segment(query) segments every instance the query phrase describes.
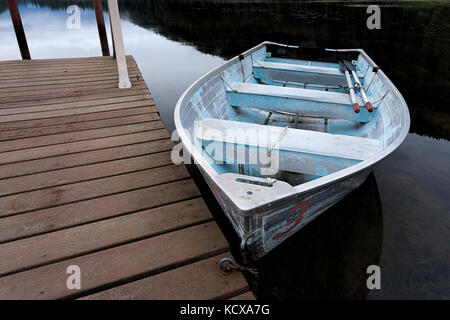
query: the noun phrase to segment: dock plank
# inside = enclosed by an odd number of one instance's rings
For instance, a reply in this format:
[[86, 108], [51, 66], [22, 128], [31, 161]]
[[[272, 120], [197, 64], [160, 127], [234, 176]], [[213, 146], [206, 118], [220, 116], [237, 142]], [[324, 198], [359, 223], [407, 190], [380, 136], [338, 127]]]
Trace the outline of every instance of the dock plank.
[[[61, 98], [73, 98], [73, 102], [79, 97], [90, 95], [94, 95], [103, 94], [107, 96], [114, 94], [117, 90], [117, 86], [112, 86], [110, 84], [105, 88], [101, 86], [92, 85], [83, 86], [81, 85], [74, 88], [59, 88], [51, 90], [46, 89], [44, 90], [35, 90], [37, 91], [30, 90], [22, 91], [22, 95], [18, 94], [21, 92], [13, 92], [9, 94], [0, 94], [0, 103], [3, 104], [18, 102], [31, 101]], [[128, 94], [133, 94], [137, 93], [142, 94], [149, 93], [144, 83], [133, 86], [133, 89], [128, 90], [127, 91], [119, 94], [124, 96]]]
[[[227, 251], [228, 243], [214, 222], [210, 222], [187, 228], [177, 231], [90, 254], [0, 278], [0, 299], [58, 299], [78, 296], [96, 289], [101, 290], [104, 286], [117, 284], [157, 274], [170, 269], [214, 256]], [[82, 274], [82, 285], [80, 290], [75, 291], [67, 289], [67, 268], [72, 265], [78, 265]], [[41, 279], [37, 283], [35, 279]]]
[[143, 170], [172, 164], [171, 157], [171, 152], [163, 152], [159, 153], [112, 161], [52, 171], [45, 172], [7, 179], [4, 179], [0, 185], [0, 196], [3, 196], [18, 193], [74, 183], [94, 179]]
[[41, 101], [39, 105], [24, 106], [22, 105], [16, 106], [4, 105], [0, 106], [3, 115], [9, 110], [13, 110], [18, 109], [22, 111], [21, 113], [28, 111], [34, 111], [55, 110], [55, 107], [58, 108], [57, 106], [68, 108], [86, 107], [90, 106], [99, 105], [120, 103], [143, 100], [149, 100], [150, 97], [147, 95], [133, 95], [129, 96], [110, 97], [101, 99], [94, 99], [82, 101], [70, 102], [61, 102], [45, 104], [43, 105]]
[[[185, 167], [171, 163], [173, 143], [163, 124], [141, 72], [132, 56], [126, 56], [132, 89], [119, 89], [116, 59], [109, 57], [15, 61], [0, 61], [0, 299], [52, 299], [71, 298], [104, 299], [225, 299], [236, 297], [252, 297], [245, 279], [237, 272], [230, 276], [223, 276], [216, 265], [223, 256], [230, 256], [228, 243], [218, 227]], [[81, 267], [82, 290], [67, 289], [67, 268], [70, 264]]]
[[[115, 110], [124, 109], [124, 106], [119, 104], [110, 104], [108, 105], [104, 105], [64, 110], [45, 111], [39, 112], [16, 114], [12, 115], [0, 116], [0, 123], [5, 122], [9, 122], [29, 120], [40, 119], [73, 115], [77, 115], [89, 113], [94, 113], [104, 111], [111, 111]], [[154, 106], [153, 102], [145, 101], [139, 101], [136, 103], [127, 103], [125, 107], [132, 108], [137, 107]], [[154, 112], [156, 112], [157, 108], [153, 108]]]
[[7, 243], [0, 247], [0, 276], [55, 262], [122, 244], [161, 234], [170, 232], [197, 224], [204, 223], [212, 220], [212, 216], [201, 198], [194, 199], [185, 201], [131, 214], [59, 231], [43, 235]]
[[201, 195], [192, 180], [183, 180], [160, 185], [87, 200], [39, 210], [3, 218], [1, 219], [0, 230], [0, 243], [37, 235], [93, 222], [142, 210], [147, 210], [156, 207], [191, 199]]
[[38, 107], [21, 108], [17, 108], [1, 109], [1, 117], [9, 115], [21, 114], [36, 113], [47, 111], [65, 110], [69, 109], [69, 110], [89, 107], [114, 105], [116, 108], [123, 109], [123, 107], [128, 108], [144, 106], [151, 106], [155, 104], [147, 100], [143, 99], [138, 99], [131, 97], [128, 99], [121, 99], [125, 102], [121, 102], [113, 101], [112, 102], [106, 101], [99, 101], [98, 104], [95, 102], [88, 102], [77, 104], [65, 104], [49, 105]]
[[71, 123], [63, 125], [59, 124], [51, 126], [37, 127], [16, 130], [2, 131], [0, 133], [0, 141], [5, 141], [10, 140], [44, 136], [49, 135], [79, 131], [104, 128], [134, 124], [149, 122], [160, 120], [159, 116], [155, 113], [150, 113], [148, 114], [140, 114], [121, 117], [110, 118], [78, 123]]
[[92, 113], [77, 115], [71, 115], [41, 119], [10, 122], [4, 123], [0, 123], [0, 132], [10, 130], [31, 129], [61, 125], [69, 125], [77, 123], [87, 123], [92, 122], [135, 115], [150, 114], [154, 116], [158, 116], [157, 120], [159, 117], [154, 107], [136, 107], [138, 108], [123, 109], [108, 111], [103, 111]]
[[74, 153], [83, 151], [94, 150], [129, 144], [149, 141], [160, 140], [169, 138], [169, 135], [165, 129], [151, 131], [103, 138], [76, 142], [72, 142], [55, 145], [34, 148], [0, 153], [0, 164], [4, 164], [48, 157], [58, 155]]
[[151, 154], [171, 150], [173, 146], [173, 141], [166, 139], [161, 140], [152, 141], [115, 147], [105, 148], [98, 150], [86, 151], [82, 151], [78, 153], [70, 154], [65, 154], [42, 159], [31, 160], [4, 165], [0, 165], [0, 179], [24, 176], [32, 174], [69, 168], [88, 164], [101, 163], [113, 160], [131, 158], [137, 156]]
[[[223, 275], [217, 276], [218, 262], [225, 257], [231, 257], [231, 253], [227, 253], [184, 266], [130, 283], [84, 297], [82, 300], [114, 300], [118, 299], [137, 300], [183, 300], [188, 296], [194, 300], [209, 300], [226, 299], [238, 295], [238, 298], [244, 292], [251, 297], [252, 293], [248, 294], [248, 289], [241, 273], [235, 272], [230, 275]], [[192, 287], [190, 283], [197, 283], [197, 286]]]
[[[108, 79], [94, 80], [86, 79], [86, 81], [75, 81], [67, 83], [56, 83], [51, 85], [51, 90], [49, 90], [49, 85], [43, 85], [42, 82], [35, 84], [36, 85], [26, 87], [26, 91], [23, 86], [17, 86], [6, 88], [0, 88], [0, 98], [20, 97], [20, 92], [24, 96], [36, 95], [40, 94], [60, 92], [64, 93], [71, 90], [84, 91], [91, 91], [94, 89], [115, 89], [117, 86], [117, 79]], [[130, 78], [130, 81], [134, 88], [145, 88], [144, 78], [140, 77], [138, 78]]]
[[189, 177], [187, 170], [182, 166], [177, 166], [171, 165], [129, 173], [125, 173], [115, 176], [85, 181], [67, 185], [53, 187], [35, 191], [25, 192], [16, 195], [4, 196], [0, 198], [0, 217], [51, 207], [117, 193], [184, 179]]
[[103, 178], [92, 180], [61, 186], [57, 186], [40, 190], [21, 193], [16, 195], [4, 196], [0, 198], [0, 218], [6, 216], [45, 208], [49, 208], [65, 204], [94, 198], [103, 196], [147, 187], [188, 178], [189, 174], [183, 166], [176, 166], [173, 165], [150, 169]]
[[32, 137], [6, 141], [0, 141], [0, 148], [1, 152], [12, 151], [51, 145], [61, 144], [71, 142], [88, 140], [135, 133], [152, 131], [165, 128], [163, 124], [160, 120], [155, 121], [138, 123], [94, 129], [75, 131], [67, 133], [61, 133], [42, 136]]

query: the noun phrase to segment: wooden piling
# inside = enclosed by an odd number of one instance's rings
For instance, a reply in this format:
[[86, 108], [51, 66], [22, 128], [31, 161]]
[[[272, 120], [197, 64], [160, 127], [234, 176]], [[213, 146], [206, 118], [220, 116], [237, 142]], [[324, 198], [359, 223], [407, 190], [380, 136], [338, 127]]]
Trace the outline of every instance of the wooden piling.
[[7, 4], [9, 9], [15, 32], [22, 58], [22, 59], [26, 60], [30, 60], [31, 56], [29, 50], [20, 14], [16, 0], [7, 0]]
[[99, 35], [102, 51], [103, 56], [110, 56], [110, 54], [107, 36], [104, 18], [103, 14], [102, 1], [100, 0], [93, 0], [97, 23]]

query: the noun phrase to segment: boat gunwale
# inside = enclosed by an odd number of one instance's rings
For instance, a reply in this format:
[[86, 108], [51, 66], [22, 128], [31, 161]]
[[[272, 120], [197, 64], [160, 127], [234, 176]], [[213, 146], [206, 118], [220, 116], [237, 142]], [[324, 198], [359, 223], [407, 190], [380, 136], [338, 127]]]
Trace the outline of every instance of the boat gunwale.
[[[390, 91], [398, 101], [402, 116], [401, 123], [403, 123], [402, 130], [394, 141], [386, 148], [371, 157], [352, 166], [319, 178], [293, 187], [293, 192], [283, 194], [278, 197], [251, 207], [241, 208], [238, 203], [233, 202], [244, 216], [246, 212], [254, 211], [257, 208], [282, 199], [312, 191], [318, 188], [347, 179], [349, 177], [373, 166], [398, 148], [409, 132], [410, 124], [410, 114], [406, 102], [400, 92], [386, 75], [371, 58], [367, 55], [363, 49], [327, 49], [327, 51], [346, 52], [359, 52], [373, 68], [376, 68], [377, 74]], [[256, 51], [268, 45], [276, 45], [284, 47], [295, 47], [268, 41], [266, 41], [229, 60], [205, 74], [192, 84], [182, 95], [177, 102], [174, 113], [175, 127], [184, 147], [194, 159], [196, 165], [200, 165], [212, 181], [226, 194], [216, 179], [220, 174], [206, 161], [192, 143], [187, 134], [181, 122], [180, 112], [183, 104], [188, 99], [204, 84], [212, 78], [238, 61], [242, 56], [246, 57], [252, 54]]]

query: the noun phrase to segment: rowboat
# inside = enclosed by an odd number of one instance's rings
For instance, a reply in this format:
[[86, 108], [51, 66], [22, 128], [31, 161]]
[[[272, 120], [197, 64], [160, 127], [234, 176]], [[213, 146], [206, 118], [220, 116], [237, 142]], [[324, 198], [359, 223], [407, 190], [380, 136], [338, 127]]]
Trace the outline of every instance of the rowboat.
[[179, 99], [174, 113], [176, 129], [181, 140], [185, 164], [193, 159], [241, 240], [241, 249], [244, 256], [256, 260], [265, 255], [363, 183], [375, 165], [398, 147], [406, 137], [410, 124], [409, 110], [401, 94], [384, 73], [362, 49], [313, 49], [268, 42], [263, 43], [232, 59], [200, 78]]

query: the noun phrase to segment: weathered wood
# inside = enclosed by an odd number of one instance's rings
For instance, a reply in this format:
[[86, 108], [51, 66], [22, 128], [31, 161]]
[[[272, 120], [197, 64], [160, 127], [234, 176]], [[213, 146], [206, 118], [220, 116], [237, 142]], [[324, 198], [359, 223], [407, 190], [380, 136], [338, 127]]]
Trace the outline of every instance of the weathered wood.
[[0, 230], [0, 243], [50, 232], [72, 227], [143, 210], [191, 199], [201, 195], [192, 180], [183, 180], [164, 184], [102, 197], [40, 210], [4, 218], [1, 219]]
[[96, 90], [90, 90], [82, 91], [83, 87], [79, 88], [73, 89], [72, 94], [69, 94], [67, 89], [60, 93], [57, 93], [52, 95], [51, 92], [42, 94], [41, 91], [34, 94], [30, 93], [27, 95], [25, 92], [21, 100], [19, 95], [8, 99], [8, 97], [2, 98], [0, 96], [0, 104], [6, 108], [21, 107], [34, 106], [63, 103], [68, 102], [74, 102], [96, 100], [118, 97], [135, 96], [141, 96], [145, 99], [151, 99], [146, 86], [140, 84], [137, 88], [130, 89], [122, 92], [124, 94], [119, 94], [115, 88], [110, 88], [110, 84], [106, 84], [104, 88], [96, 86]]
[[34, 129], [39, 130], [43, 127], [51, 127], [65, 124], [69, 126], [84, 122], [88, 124], [95, 121], [112, 119], [136, 115], [147, 115], [152, 117], [151, 121], [160, 119], [155, 111], [154, 107], [136, 107], [138, 108], [122, 109], [111, 111], [103, 111], [95, 113], [76, 115], [69, 115], [61, 117], [56, 117], [52, 118], [12, 122], [0, 123], [0, 131], [4, 131], [8, 130], [12, 131], [17, 130], [32, 130]]
[[51, 263], [65, 259], [133, 241], [170, 232], [197, 224], [204, 223], [212, 220], [212, 216], [201, 198], [189, 200], [157, 208], [85, 225], [4, 244], [0, 246], [0, 276], [11, 273]]
[[163, 124], [160, 120], [156, 121], [133, 124], [103, 128], [63, 133], [19, 139], [0, 142], [0, 151], [2, 152], [26, 149], [59, 144], [77, 141], [89, 140], [122, 135], [156, 130], [165, 128]]
[[173, 141], [164, 138], [163, 140], [151, 141], [115, 147], [103, 148], [99, 150], [87, 151], [82, 151], [78, 153], [70, 154], [65, 154], [53, 157], [14, 163], [0, 166], [0, 179], [10, 178], [43, 172], [75, 167], [77, 166], [104, 162], [113, 160], [126, 159], [137, 156], [149, 154], [171, 150], [173, 146]]
[[[117, 70], [110, 68], [106, 69], [102, 68], [102, 69], [99, 68], [95, 70], [87, 69], [83, 71], [74, 72], [73, 70], [70, 72], [66, 70], [51, 70], [45, 69], [46, 73], [35, 73], [34, 71], [26, 77], [27, 82], [31, 83], [34, 82], [38, 82], [56, 79], [64, 79], [87, 78], [98, 77], [96, 78], [111, 76], [118, 76]], [[16, 83], [24, 80], [24, 74], [12, 74], [10, 73], [0, 80], [0, 83]], [[135, 79], [137, 74], [139, 77], [143, 77], [140, 71], [137, 67], [129, 68], [129, 74]]]
[[[22, 82], [6, 82], [4, 87], [0, 88], [0, 97], [3, 97], [6, 92], [15, 92], [29, 88], [25, 93], [28, 95], [36, 93], [36, 91], [46, 89], [50, 86], [54, 89], [62, 89], [73, 90], [73, 88], [85, 88], [89, 86], [91, 91], [98, 88], [102, 87], [106, 88], [105, 84], [117, 83], [117, 75], [112, 75], [100, 77], [94, 74], [86, 77], [84, 82], [83, 77], [75, 76], [65, 78], [60, 76], [61, 82], [58, 83], [58, 79], [50, 79], [47, 81], [39, 81], [36, 79], [30, 79], [30, 82], [26, 82], [22, 80]], [[136, 77], [131, 77], [130, 80], [134, 86], [145, 85], [145, 82], [141, 75], [136, 75]]]
[[[182, 300], [188, 298], [194, 300], [226, 299], [243, 293], [249, 291], [241, 273], [235, 272], [230, 275], [218, 274], [218, 262], [225, 257], [231, 257], [230, 252], [216, 256], [150, 277], [84, 297], [83, 300], [115, 300], [119, 299], [136, 300]], [[253, 295], [246, 293], [245, 297], [250, 297]]]
[[[27, 80], [37, 79], [45, 77], [58, 77], [78, 75], [86, 75], [97, 74], [101, 73], [119, 75], [115, 66], [103, 66], [101, 67], [93, 67], [88, 69], [78, 68], [67, 68], [59, 70], [55, 69], [42, 68], [42, 70], [38, 70], [28, 71]], [[22, 78], [27, 74], [26, 70], [17, 70], [13, 72], [9, 71], [0, 70], [0, 74], [2, 77], [2, 81], [7, 80], [16, 80]], [[139, 69], [135, 66], [129, 66], [129, 72], [140, 73]]]
[[[147, 277], [176, 267], [181, 266], [226, 252], [228, 248], [227, 242], [214, 222], [207, 223], [121, 246], [42, 267], [0, 278], [0, 299], [54, 299], [81, 296], [84, 291], [99, 289], [106, 285], [112, 285]], [[77, 291], [69, 290], [66, 285], [67, 277], [66, 269], [71, 265], [78, 265], [82, 271], [82, 289]]]
[[12, 178], [3, 180], [0, 184], [0, 196], [2, 196], [52, 187], [66, 185], [98, 178], [103, 178], [116, 175], [139, 171], [172, 164], [170, 151], [159, 153], [99, 163], [47, 172]]
[[[151, 96], [146, 89], [146, 88], [121, 91], [121, 93], [112, 91], [113, 92], [103, 93], [87, 92], [86, 94], [75, 97], [51, 98], [47, 98], [35, 97], [31, 96], [31, 99], [27, 100], [21, 100], [14, 102], [10, 102], [3, 104], [4, 108], [26, 107], [33, 106], [42, 106], [50, 104], [71, 103], [75, 103], [83, 101], [101, 100], [106, 99], [118, 97], [139, 96], [143, 99], [147, 99], [151, 100]], [[139, 98], [134, 100], [140, 100]]]
[[27, 129], [17, 130], [0, 131], [0, 141], [4, 141], [18, 139], [63, 133], [88, 130], [92, 129], [105, 128], [124, 125], [150, 122], [160, 120], [158, 115], [154, 112], [149, 114], [141, 114], [122, 117], [117, 117], [109, 119], [103, 119], [78, 123], [74, 123], [62, 124], [44, 127], [36, 127]]
[[[25, 87], [30, 89], [24, 92], [24, 87], [17, 86], [4, 89], [0, 89], [0, 101], [3, 98], [9, 98], [11, 102], [11, 97], [16, 97], [20, 99], [21, 92], [23, 96], [28, 96], [37, 93], [41, 94], [48, 93], [62, 92], [66, 92], [70, 90], [77, 90], [81, 89], [85, 90], [93, 91], [93, 89], [108, 89], [115, 88], [116, 81], [112, 79], [107, 80], [98, 80], [93, 82], [88, 80], [84, 82], [75, 82], [58, 84], [46, 85], [36, 85], [32, 87]], [[132, 83], [138, 88], [145, 88], [144, 84], [141, 80], [131, 79]], [[53, 89], [54, 90], [50, 90], [49, 87]]]
[[[231, 298], [247, 291], [247, 285], [239, 272], [230, 277], [223, 277], [216, 266], [218, 255], [229, 250], [228, 245], [200, 196], [199, 191], [183, 166], [173, 166], [171, 158], [173, 143], [163, 125], [143, 77], [129, 79], [133, 84], [133, 89], [121, 90], [117, 87], [118, 75], [114, 59], [107, 57], [73, 59], [0, 62], [0, 76], [5, 75], [0, 82], [0, 100], [0, 257], [0, 299], [76, 298], [128, 283], [139, 285], [141, 279], [147, 281], [161, 274], [150, 283], [158, 286], [167, 283], [171, 288], [158, 287], [154, 292], [141, 296], [148, 299], [160, 293], [159, 300], [172, 292], [178, 298]], [[79, 291], [66, 290], [67, 263], [81, 265], [83, 290]], [[125, 57], [131, 74], [141, 75], [132, 57]]]
[[[21, 65], [25, 66], [27, 65], [46, 64], [57, 64], [80, 63], [87, 63], [98, 62], [113, 61], [113, 57], [93, 56], [94, 57], [89, 57], [67, 58], [60, 58], [54, 59], [56, 58], [39, 59], [31, 61], [23, 60], [8, 60], [0, 61], [0, 66], [8, 66], [6, 65], [13, 66]], [[126, 59], [133, 59], [132, 55], [128, 55]]]
[[[66, 67], [61, 69], [57, 68], [50, 69], [46, 67], [41, 67], [41, 71], [36, 69], [31, 72], [28, 67], [24, 67], [13, 71], [1, 69], [0, 72], [2, 79], [16, 79], [22, 77], [22, 78], [26, 75], [27, 79], [36, 78], [48, 75], [61, 75], [68, 74], [66, 75], [81, 74], [90, 74], [98, 72], [109, 72], [118, 74], [117, 71], [117, 67], [114, 65], [108, 65], [104, 66], [97, 66], [91, 67], [87, 69], [84, 67]], [[137, 71], [139, 70], [137, 66], [128, 65], [129, 71]]]
[[16, 0], [7, 0], [7, 3], [12, 21], [14, 28], [17, 40], [22, 57], [22, 59], [27, 59], [28, 61], [31, 57], [28, 46], [23, 26], [20, 15], [20, 12]]
[[45, 189], [6, 196], [0, 198], [0, 217], [36, 210], [58, 206], [69, 203], [86, 200], [113, 194], [147, 187], [184, 179], [189, 177], [187, 170], [182, 166], [174, 166], [172, 165], [130, 173], [126, 173], [110, 177], [95, 179], [62, 186], [57, 186]]
[[[63, 64], [59, 65], [48, 64], [38, 65], [33, 64], [29, 65], [9, 67], [0, 65], [1, 70], [0, 71], [2, 75], [10, 76], [23, 75], [28, 70], [33, 77], [37, 77], [40, 75], [51, 74], [52, 72], [57, 73], [79, 73], [82, 68], [81, 72], [89, 72], [93, 70], [99, 70], [103, 69], [109, 71], [117, 71], [117, 67], [114, 60], [112, 62], [104, 63], [94, 63], [87, 65], [84, 63], [74, 65], [70, 64], [66, 65]], [[134, 70], [138, 69], [137, 64], [133, 61], [131, 59], [127, 65], [130, 70]]]
[[[73, 76], [50, 78], [46, 80], [48, 78], [44, 78], [39, 81], [35, 78], [34, 81], [25, 81], [20, 79], [12, 80], [5, 82], [0, 82], [0, 89], [20, 87], [31, 87], [31, 90], [34, 85], [45, 85], [62, 84], [81, 83], [87, 81], [96, 82], [94, 81], [111, 80], [118, 80], [120, 76], [109, 74], [98, 74], [100, 75], [80, 76]], [[131, 77], [135, 77], [141, 74], [130, 74]]]
[[[89, 113], [95, 113], [103, 111], [110, 111], [115, 110], [124, 109], [124, 105], [112, 104], [110, 105], [103, 105], [90, 107], [69, 109], [67, 110], [58, 110], [28, 113], [0, 116], [0, 122], [10, 122], [19, 121], [48, 118], [65, 116], [66, 115], [77, 115]], [[139, 101], [135, 103], [127, 103], [126, 107], [130, 108], [141, 107], [154, 107], [153, 101]], [[154, 112], [156, 112], [156, 108], [154, 108]]]
[[[113, 72], [100, 72], [95, 73], [59, 75], [35, 77], [27, 79], [25, 82], [23, 78], [7, 79], [0, 80], [0, 91], [7, 91], [4, 89], [17, 88], [30, 87], [30, 90], [34, 90], [36, 86], [37, 88], [41, 87], [44, 85], [59, 85], [63, 84], [67, 85], [71, 84], [87, 82], [95, 82], [99, 81], [118, 80], [118, 74]], [[139, 72], [135, 71], [130, 71], [130, 81], [133, 80], [133, 82], [142, 82], [142, 76]]]
[[[44, 93], [40, 92], [25, 91], [21, 97], [20, 95], [9, 97], [5, 96], [5, 97], [0, 98], [0, 104], [8, 104], [11, 102], [18, 102], [42, 100], [61, 98], [66, 98], [70, 97], [73, 98], [73, 101], [77, 101], [77, 98], [89, 95], [94, 95], [103, 94], [108, 95], [116, 91], [117, 88], [109, 88], [111, 87], [104, 88], [93, 85], [85, 88], [81, 86], [79, 88], [61, 89], [56, 89], [52, 92], [51, 90], [44, 91]], [[139, 85], [132, 89], [124, 90], [123, 96], [127, 95], [138, 94], [144, 94], [149, 91], [145, 85]]]
[[108, 56], [110, 55], [107, 37], [105, 24], [103, 15], [102, 2], [101, 0], [94, 0], [94, 7], [96, 18], [98, 29], [99, 35], [102, 51], [103, 56]]
[[102, 149], [116, 146], [166, 139], [170, 137], [166, 130], [162, 129], [163, 130], [157, 130], [146, 132], [117, 136], [77, 142], [73, 142], [49, 146], [39, 147], [31, 149], [20, 150], [0, 153], [0, 164], [12, 163], [21, 161], [25, 161], [59, 155], [75, 153], [85, 151]]
[[[99, 56], [97, 57], [73, 58], [42, 59], [30, 60], [14, 60], [0, 61], [0, 67], [5, 68], [25, 68], [29, 67], [32, 68], [36, 66], [43, 66], [54, 67], [69, 66], [73, 67], [78, 66], [84, 66], [88, 68], [95, 65], [115, 65], [115, 60], [112, 56], [106, 57]], [[127, 63], [136, 63], [132, 55], [127, 55], [126, 58]]]
[[5, 108], [1, 109], [1, 113], [0, 117], [3, 116], [17, 114], [34, 113], [38, 112], [59, 110], [68, 109], [73, 109], [89, 107], [94, 106], [98, 106], [115, 104], [119, 104], [122, 106], [130, 107], [130, 105], [137, 104], [137, 106], [141, 106], [142, 104], [149, 105], [153, 105], [152, 101], [148, 99], [143, 99], [139, 96], [129, 96], [125, 97], [120, 97], [112, 99], [106, 99], [90, 101], [76, 102], [60, 104], [55, 104], [38, 106], [30, 107], [23, 107]]

